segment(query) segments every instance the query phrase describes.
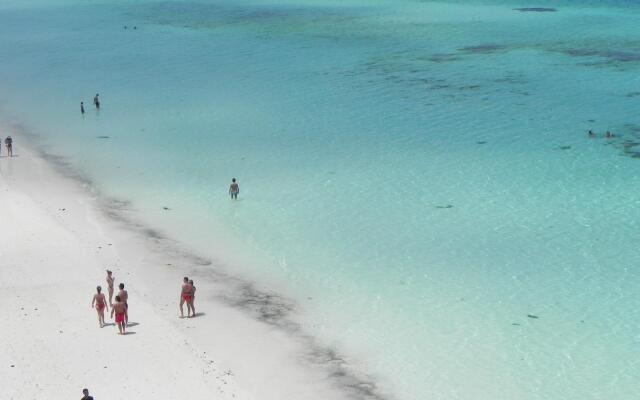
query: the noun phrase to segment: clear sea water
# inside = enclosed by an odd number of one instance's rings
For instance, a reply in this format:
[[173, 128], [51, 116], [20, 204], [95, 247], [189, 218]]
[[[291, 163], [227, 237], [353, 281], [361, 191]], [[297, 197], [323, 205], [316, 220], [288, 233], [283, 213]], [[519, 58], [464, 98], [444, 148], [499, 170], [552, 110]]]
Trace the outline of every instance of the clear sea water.
[[[261, 1], [0, 1], [0, 114], [40, 137], [38, 143], [86, 173], [105, 194], [131, 201], [141, 218], [197, 249], [296, 298], [305, 312], [308, 330], [345, 352], [365, 370], [376, 375], [382, 389], [400, 399], [640, 399], [640, 225], [640, 9], [635, 1], [452, 1], [448, 2], [351, 0]], [[240, 200], [232, 203], [226, 192], [231, 177], [239, 178]], [[514, 7], [555, 7], [557, 12], [521, 12]], [[99, 91], [103, 109], [97, 114], [90, 102]], [[82, 118], [78, 102], [84, 101], [88, 112]], [[615, 139], [603, 139], [606, 129], [616, 133]], [[586, 130], [593, 129], [599, 137], [589, 140]]]

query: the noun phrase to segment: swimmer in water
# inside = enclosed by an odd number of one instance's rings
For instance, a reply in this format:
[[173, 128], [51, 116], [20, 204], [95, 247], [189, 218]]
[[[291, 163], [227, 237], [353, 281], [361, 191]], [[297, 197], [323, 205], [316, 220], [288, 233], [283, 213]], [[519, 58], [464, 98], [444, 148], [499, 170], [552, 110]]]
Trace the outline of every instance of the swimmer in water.
[[[128, 324], [128, 293], [124, 288], [124, 284], [120, 282], [119, 287], [119, 292], [117, 297], [116, 295], [116, 301], [118, 301], [118, 297], [122, 300], [120, 300], [124, 305], [126, 310], [124, 324], [126, 327]], [[115, 304], [114, 306], [111, 307], [115, 307]]]
[[112, 275], [112, 271], [108, 270], [107, 269], [107, 274], [106, 281], [108, 285], [109, 300], [109, 304], [111, 305], [113, 304], [112, 299], [113, 299], [114, 287], [114, 278]]
[[591, 130], [589, 130], [588, 133], [588, 137], [591, 138], [595, 137], [595, 133]]
[[236, 178], [232, 178], [232, 182], [229, 189], [229, 195], [230, 195], [232, 199], [237, 199], [237, 197], [239, 193], [239, 186], [237, 182], [236, 183]]
[[606, 131], [605, 136], [607, 138], [613, 138], [614, 136], [610, 131]]
[[96, 94], [93, 100], [94, 106], [95, 104], [96, 109], [100, 109], [100, 105], [99, 94]]
[[127, 311], [125, 303], [118, 295], [115, 297], [116, 303], [113, 304], [111, 312], [111, 318], [113, 318], [115, 312], [115, 322], [118, 327], [119, 334], [123, 335], [125, 332], [127, 315]]
[[85, 111], [84, 106], [82, 101], [80, 104], [80, 108], [81, 114], [83, 114], [84, 116]]
[[97, 293], [93, 297], [92, 303], [92, 307], [96, 309], [98, 315], [98, 319], [100, 328], [101, 328], [105, 325], [104, 316], [105, 308], [108, 312], [108, 306], [107, 308], [105, 296], [101, 291], [101, 286], [97, 286]]
[[183, 307], [185, 302], [187, 303], [188, 313], [187, 317], [190, 317], [191, 305], [190, 307], [191, 299], [191, 295], [192, 287], [189, 283], [189, 277], [183, 277], [183, 283], [181, 288], [180, 301], [179, 305], [180, 309], [180, 314], [181, 312], [180, 318], [184, 318]]

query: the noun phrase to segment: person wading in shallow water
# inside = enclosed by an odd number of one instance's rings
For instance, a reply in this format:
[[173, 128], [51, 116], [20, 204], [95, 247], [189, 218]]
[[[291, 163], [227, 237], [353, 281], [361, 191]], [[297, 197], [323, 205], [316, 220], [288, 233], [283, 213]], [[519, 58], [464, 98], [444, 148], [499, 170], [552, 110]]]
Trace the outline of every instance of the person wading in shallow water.
[[80, 104], [80, 108], [81, 114], [84, 114], [85, 112], [84, 106], [82, 101]]
[[98, 315], [99, 325], [101, 329], [105, 325], [104, 316], [105, 308], [108, 312], [108, 306], [107, 308], [105, 296], [101, 291], [101, 286], [97, 286], [97, 293], [93, 297], [92, 304], [92, 308], [95, 307]]
[[94, 106], [95, 104], [96, 109], [100, 109], [100, 105], [99, 94], [96, 94], [93, 100]]
[[230, 195], [232, 199], [237, 199], [237, 197], [239, 193], [239, 186], [237, 182], [236, 183], [236, 178], [232, 178], [232, 182], [229, 189], [229, 195]]
[[12, 140], [11, 136], [7, 136], [7, 137], [5, 140], [5, 145], [7, 149], [8, 156], [11, 157], [12, 157]]

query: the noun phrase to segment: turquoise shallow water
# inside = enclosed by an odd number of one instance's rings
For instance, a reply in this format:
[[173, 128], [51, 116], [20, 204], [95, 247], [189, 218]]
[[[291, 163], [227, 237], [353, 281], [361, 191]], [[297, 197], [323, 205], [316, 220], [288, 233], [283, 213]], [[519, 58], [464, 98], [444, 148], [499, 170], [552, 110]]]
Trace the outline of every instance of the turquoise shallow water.
[[[306, 328], [350, 355], [358, 366], [376, 375], [383, 391], [404, 399], [634, 399], [639, 397], [640, 355], [638, 242], [640, 141], [640, 14], [633, 2], [552, 2], [558, 12], [519, 12], [511, 2], [330, 2], [126, 1], [88, 4], [71, 0], [56, 2], [0, 2], [0, 109], [4, 118], [19, 122], [50, 152], [65, 156], [106, 194], [132, 201], [141, 217], [226, 264], [280, 288], [298, 300], [306, 311]], [[239, 177], [242, 200], [231, 203], [225, 193], [231, 176]], [[98, 114], [89, 106], [94, 92], [100, 92], [104, 107]], [[614, 140], [601, 138], [607, 128], [618, 134]], [[87, 115], [79, 115], [79, 100], [87, 102]], [[594, 129], [600, 137], [588, 140], [585, 130]]]

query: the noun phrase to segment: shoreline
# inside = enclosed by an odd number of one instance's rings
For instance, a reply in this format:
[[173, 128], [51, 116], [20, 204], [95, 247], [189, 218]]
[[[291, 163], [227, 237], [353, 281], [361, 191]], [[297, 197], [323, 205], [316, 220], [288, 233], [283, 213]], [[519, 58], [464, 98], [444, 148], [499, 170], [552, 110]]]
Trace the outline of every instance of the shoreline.
[[[16, 290], [9, 284], [10, 276], [40, 276], [47, 279], [37, 285], [50, 285], [48, 279], [74, 277], [72, 292], [61, 296], [51, 292], [51, 299], [70, 320], [71, 329], [75, 330], [73, 343], [62, 340], [59, 350], [66, 349], [77, 357], [94, 349], [99, 359], [112, 360], [118, 348], [100, 349], [102, 340], [118, 347], [124, 339], [136, 358], [137, 350], [152, 348], [148, 357], [159, 357], [150, 374], [148, 361], [140, 371], [121, 370], [130, 384], [150, 383], [146, 390], [138, 386], [137, 397], [154, 397], [159, 385], [167, 384], [168, 380], [152, 383], [150, 376], [162, 376], [162, 371], [176, 369], [174, 377], [188, 381], [181, 392], [194, 388], [188, 397], [201, 398], [217, 393], [219, 397], [275, 399], [302, 396], [306, 399], [334, 398], [388, 399], [377, 386], [376, 380], [353, 369], [347, 358], [334, 349], [322, 345], [295, 320], [297, 306], [290, 300], [270, 291], [263, 290], [254, 282], [228, 274], [224, 269], [165, 234], [133, 219], [127, 202], [106, 197], [91, 186], [90, 180], [79, 171], [75, 171], [60, 157], [49, 155], [13, 127], [9, 130], [17, 140], [14, 159], [2, 158], [0, 162], [0, 188], [8, 194], [3, 197], [3, 208], [9, 213], [36, 220], [24, 225], [37, 226], [30, 239], [14, 239], [13, 234], [22, 230], [19, 222], [3, 223], [5, 235], [1, 256], [15, 261], [2, 270], [2, 297], [11, 298]], [[10, 374], [5, 377], [15, 383], [15, 399], [29, 398], [44, 394], [53, 398], [66, 398], [86, 386], [98, 398], [124, 398], [132, 394], [115, 386], [116, 396], [106, 388], [114, 388], [113, 383], [101, 383], [103, 370], [85, 371], [83, 381], [76, 381], [68, 375], [65, 379], [51, 377], [52, 382], [41, 382], [36, 392], [18, 390], [28, 384], [33, 375], [46, 380], [47, 375], [37, 371], [39, 363], [57, 365], [57, 359], [28, 351], [29, 345], [24, 337], [3, 331], [2, 341], [12, 343], [24, 355], [19, 379]], [[105, 268], [113, 269], [117, 284], [124, 281], [132, 301], [131, 320], [141, 326], [133, 326], [134, 334], [121, 338], [109, 326], [97, 332], [94, 310], [84, 311], [82, 302], [86, 296], [87, 308], [96, 284], [104, 285]], [[194, 279], [199, 290], [196, 307], [199, 317], [188, 320], [177, 319], [179, 283], [184, 274]], [[156, 321], [153, 325], [171, 333], [174, 345], [180, 342], [189, 347], [193, 355], [172, 365], [175, 349], [167, 351], [166, 334], [146, 328], [146, 318]], [[55, 326], [55, 315], [38, 315], [37, 325], [44, 346], [60, 331], [46, 326]], [[47, 229], [59, 229], [66, 240], [53, 251], [38, 244], [47, 241]], [[21, 256], [25, 251], [48, 262], [22, 264]], [[184, 361], [189, 363], [188, 370], [203, 368], [193, 376], [184, 371]], [[62, 365], [54, 369], [62, 374], [69, 360], [60, 360]], [[50, 288], [56, 292], [64, 290], [61, 280]], [[41, 274], [44, 267], [65, 271]], [[17, 197], [23, 199], [19, 210], [13, 204]], [[4, 354], [7, 360], [15, 359], [15, 354]], [[60, 302], [71, 301], [64, 311]], [[63, 264], [58, 260], [65, 257], [72, 261]], [[33, 251], [33, 236], [39, 251]], [[76, 241], [81, 244], [79, 250], [72, 245]], [[23, 321], [13, 320], [19, 327]]]

